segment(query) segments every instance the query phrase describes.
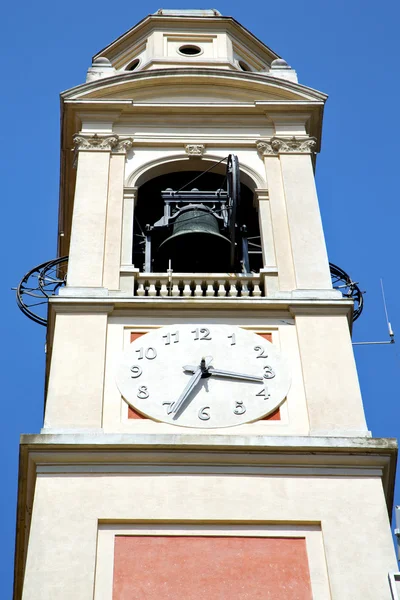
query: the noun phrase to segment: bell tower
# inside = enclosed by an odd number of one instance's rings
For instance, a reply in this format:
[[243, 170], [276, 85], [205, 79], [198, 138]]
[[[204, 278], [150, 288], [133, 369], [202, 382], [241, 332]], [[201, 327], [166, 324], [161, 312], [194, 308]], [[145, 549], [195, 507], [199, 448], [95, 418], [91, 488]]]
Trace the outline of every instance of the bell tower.
[[[62, 93], [61, 175], [58, 258], [29, 272], [22, 282], [17, 295], [24, 312], [47, 327], [46, 397], [43, 427], [39, 435], [22, 435], [14, 600], [58, 599], [129, 600], [203, 599], [389, 600], [388, 573], [397, 568], [388, 515], [392, 508], [396, 447], [394, 440], [373, 438], [366, 424], [351, 342], [352, 322], [361, 310], [361, 297], [354, 285], [346, 297], [331, 283], [341, 271], [328, 262], [314, 178], [315, 159], [320, 147], [325, 94], [298, 83], [296, 70], [236, 21], [213, 10], [162, 10], [148, 16], [93, 57], [85, 83]], [[48, 301], [48, 314], [39, 318], [25, 302], [24, 285], [35, 272]]]

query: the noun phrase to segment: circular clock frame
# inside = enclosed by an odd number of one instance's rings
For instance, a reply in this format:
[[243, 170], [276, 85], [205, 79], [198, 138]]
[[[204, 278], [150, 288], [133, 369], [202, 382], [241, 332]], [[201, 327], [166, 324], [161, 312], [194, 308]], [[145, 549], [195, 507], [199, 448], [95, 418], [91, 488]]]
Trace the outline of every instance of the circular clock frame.
[[287, 362], [273, 344], [255, 333], [236, 326], [228, 325], [195, 323], [164, 326], [145, 334], [131, 343], [121, 357], [116, 373], [116, 384], [123, 398], [133, 409], [154, 420], [183, 427], [208, 429], [235, 426], [259, 420], [277, 409], [284, 400], [290, 388], [291, 378]]

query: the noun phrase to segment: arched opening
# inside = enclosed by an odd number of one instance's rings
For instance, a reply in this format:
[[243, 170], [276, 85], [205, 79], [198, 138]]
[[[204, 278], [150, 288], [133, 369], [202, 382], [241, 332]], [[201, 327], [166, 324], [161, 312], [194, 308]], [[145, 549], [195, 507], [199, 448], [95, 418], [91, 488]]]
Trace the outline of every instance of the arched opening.
[[[231, 247], [231, 235], [225, 218], [227, 211], [223, 201], [227, 194], [227, 182], [224, 170], [226, 165], [219, 165], [224, 168], [218, 173], [210, 171], [206, 173], [200, 170], [173, 170], [146, 180], [139, 188], [135, 211], [133, 238], [133, 264], [143, 272], [166, 272], [170, 265], [174, 272], [204, 272], [213, 273], [232, 272], [230, 257]], [[253, 207], [253, 191], [245, 184], [240, 182], [240, 202], [237, 208], [236, 227], [237, 233], [235, 237], [237, 250], [233, 272], [258, 272], [262, 266], [262, 259], [258, 218], [257, 210]], [[170, 198], [174, 197], [170, 190], [185, 192], [187, 197], [181, 202], [171, 202]], [[247, 263], [243, 261], [243, 245], [248, 244]], [[168, 226], [165, 226], [167, 215], [173, 216]], [[208, 191], [207, 200], [197, 201], [200, 193], [203, 199]], [[180, 215], [174, 222], [174, 213]], [[169, 168], [178, 168], [176, 163]]]

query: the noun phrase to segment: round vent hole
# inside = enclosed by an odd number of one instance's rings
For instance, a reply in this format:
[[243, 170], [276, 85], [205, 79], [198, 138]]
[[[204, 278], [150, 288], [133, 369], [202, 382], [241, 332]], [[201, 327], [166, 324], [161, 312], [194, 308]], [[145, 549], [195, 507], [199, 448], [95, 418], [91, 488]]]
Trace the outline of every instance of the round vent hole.
[[179, 52], [184, 55], [191, 56], [195, 56], [201, 54], [202, 51], [200, 47], [193, 45], [184, 45], [179, 48]]
[[136, 69], [139, 65], [140, 61], [139, 59], [136, 59], [130, 63], [126, 68], [127, 71], [132, 71]]
[[251, 69], [247, 63], [241, 60], [240, 59], [239, 64], [240, 68], [244, 71], [251, 71]]

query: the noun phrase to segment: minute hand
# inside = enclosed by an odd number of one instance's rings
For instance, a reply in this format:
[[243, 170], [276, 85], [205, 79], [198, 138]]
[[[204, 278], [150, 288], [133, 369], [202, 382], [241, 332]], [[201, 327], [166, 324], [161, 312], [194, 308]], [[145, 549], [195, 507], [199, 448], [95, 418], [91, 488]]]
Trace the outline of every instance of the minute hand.
[[[259, 383], [263, 383], [263, 377], [241, 373], [223, 370], [216, 369], [210, 365], [208, 368], [208, 372], [210, 376], [214, 376], [224, 378], [234, 379], [238, 380], [249, 381]], [[194, 372], [196, 368], [192, 365], [188, 365], [184, 367], [184, 371]]]

